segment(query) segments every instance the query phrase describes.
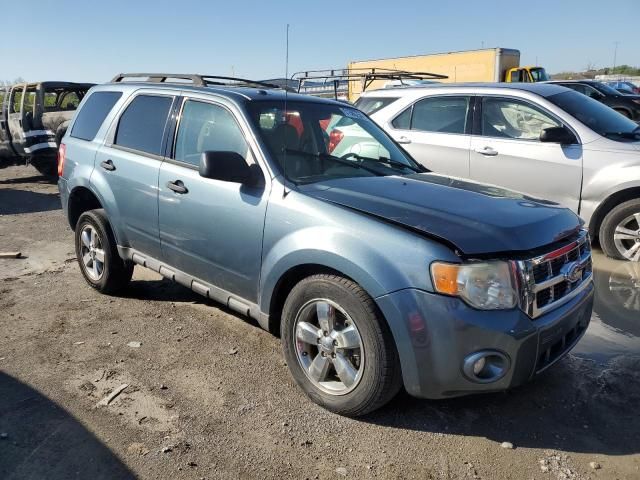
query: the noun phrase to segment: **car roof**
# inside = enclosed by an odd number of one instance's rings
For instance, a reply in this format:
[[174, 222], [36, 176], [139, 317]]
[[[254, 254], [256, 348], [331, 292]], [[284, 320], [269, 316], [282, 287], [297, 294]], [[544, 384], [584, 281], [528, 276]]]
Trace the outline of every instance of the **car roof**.
[[396, 96], [402, 91], [401, 95], [405, 94], [429, 91], [446, 90], [450, 89], [458, 91], [468, 91], [471, 93], [478, 91], [483, 91], [499, 89], [508, 90], [515, 90], [529, 92], [545, 97], [564, 92], [568, 89], [565, 87], [544, 82], [534, 83], [509, 83], [503, 82], [497, 83], [485, 83], [480, 82], [476, 83], [449, 83], [429, 84], [418, 86], [402, 86], [394, 88], [386, 88], [364, 92], [363, 96], [372, 96], [380, 94], [384, 96]]
[[283, 89], [273, 88], [248, 87], [234, 86], [197, 86], [178, 83], [139, 82], [133, 81], [126, 82], [115, 82], [103, 84], [100, 87], [115, 87], [120, 88], [125, 87], [163, 89], [190, 91], [227, 97], [241, 103], [246, 103], [254, 101], [288, 101], [321, 103], [339, 105], [345, 107], [344, 103], [335, 100], [308, 95], [288, 92]]

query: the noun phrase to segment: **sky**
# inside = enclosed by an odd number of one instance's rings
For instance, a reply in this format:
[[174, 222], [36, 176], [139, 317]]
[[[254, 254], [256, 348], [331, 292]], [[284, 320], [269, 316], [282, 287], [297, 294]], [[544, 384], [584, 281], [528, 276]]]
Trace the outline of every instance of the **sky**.
[[152, 71], [230, 75], [259, 79], [284, 77], [286, 24], [290, 24], [289, 39], [289, 74], [302, 70], [346, 67], [348, 61], [495, 47], [520, 49], [522, 64], [541, 64], [550, 72], [583, 70], [589, 64], [598, 68], [612, 65], [617, 41], [617, 64], [640, 65], [640, 46], [637, 35], [640, 0], [616, 0], [610, 3], [599, 0], [419, 0], [373, 1], [347, 0], [306, 2], [302, 0], [202, 0], [109, 0], [102, 2], [87, 0], [0, 0], [0, 80], [12, 80], [21, 77], [29, 81], [56, 80], [106, 82], [119, 72], [145, 72]]

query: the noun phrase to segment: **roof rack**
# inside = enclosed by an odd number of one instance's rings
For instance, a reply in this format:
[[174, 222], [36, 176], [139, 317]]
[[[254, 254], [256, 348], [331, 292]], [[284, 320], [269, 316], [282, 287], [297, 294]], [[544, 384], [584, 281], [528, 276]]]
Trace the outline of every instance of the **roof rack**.
[[185, 83], [190, 82], [195, 86], [219, 86], [244, 87], [281, 88], [277, 85], [264, 82], [235, 77], [195, 74], [154, 73], [120, 73], [111, 80], [112, 83], [120, 83], [130, 78], [141, 79], [140, 81], [154, 83]]
[[363, 93], [375, 80], [431, 80], [448, 79], [447, 75], [438, 74], [426, 72], [415, 72], [383, 68], [348, 68], [346, 69], [334, 69], [303, 71], [294, 73], [290, 79], [298, 81], [298, 92], [306, 93], [304, 84], [308, 82], [321, 81], [325, 85], [332, 85], [335, 96], [337, 99], [341, 84], [348, 87], [349, 83], [357, 81], [361, 82]]

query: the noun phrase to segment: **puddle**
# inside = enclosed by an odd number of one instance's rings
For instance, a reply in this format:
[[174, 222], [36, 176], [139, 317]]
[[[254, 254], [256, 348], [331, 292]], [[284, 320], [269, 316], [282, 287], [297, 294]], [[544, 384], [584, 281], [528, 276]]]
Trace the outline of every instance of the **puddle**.
[[594, 265], [595, 298], [594, 311], [590, 325], [585, 335], [572, 352], [576, 356], [588, 358], [604, 363], [616, 357], [627, 356], [640, 356], [640, 263], [624, 262], [610, 259], [604, 256], [601, 251], [594, 249], [593, 255]]

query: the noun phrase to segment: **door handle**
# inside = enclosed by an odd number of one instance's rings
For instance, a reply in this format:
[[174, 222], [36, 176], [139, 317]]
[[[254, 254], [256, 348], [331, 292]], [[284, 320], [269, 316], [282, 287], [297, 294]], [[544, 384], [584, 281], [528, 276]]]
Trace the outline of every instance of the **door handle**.
[[112, 161], [110, 159], [106, 161], [102, 161], [101, 164], [100, 164], [103, 169], [110, 171], [114, 171], [116, 168]]
[[498, 155], [498, 151], [490, 147], [486, 146], [485, 147], [477, 149], [475, 149], [475, 152], [485, 156], [494, 156]]
[[409, 137], [401, 136], [395, 141], [400, 144], [409, 144], [411, 143], [411, 139], [407, 138]]
[[188, 193], [188, 189], [186, 188], [181, 180], [177, 180], [172, 182], [170, 180], [167, 184], [167, 187], [171, 190], [175, 192], [180, 194], [184, 194]]

